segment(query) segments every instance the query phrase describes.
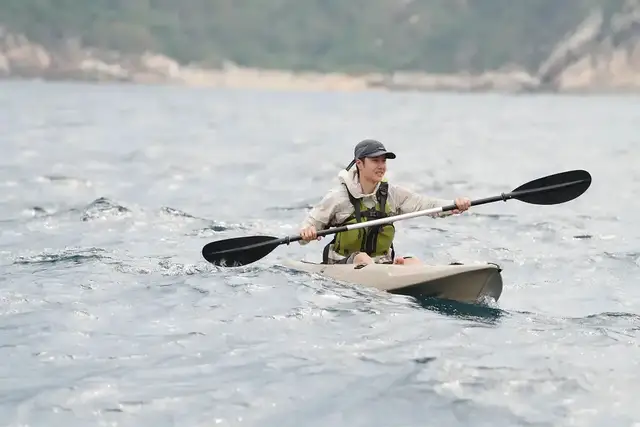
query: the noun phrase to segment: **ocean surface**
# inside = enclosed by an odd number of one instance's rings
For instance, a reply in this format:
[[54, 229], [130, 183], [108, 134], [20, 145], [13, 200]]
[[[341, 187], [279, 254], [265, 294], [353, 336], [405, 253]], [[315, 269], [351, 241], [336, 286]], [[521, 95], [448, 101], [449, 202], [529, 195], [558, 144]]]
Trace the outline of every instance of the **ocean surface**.
[[[639, 97], [396, 93], [312, 93], [29, 82], [1, 82], [0, 95], [0, 426], [258, 426], [265, 427], [366, 426], [639, 426], [640, 339], [640, 153], [640, 101]], [[335, 182], [336, 173], [350, 162], [354, 144], [365, 138], [378, 138], [399, 156], [389, 163], [389, 179], [431, 196], [483, 198], [507, 192], [532, 179], [571, 169], [588, 169], [594, 181], [584, 196], [559, 206], [535, 206], [513, 200], [476, 207], [457, 217], [415, 218], [397, 223], [396, 250], [431, 263], [495, 262], [503, 266], [504, 289], [500, 300], [482, 306], [428, 303], [293, 272], [281, 264], [286, 259], [319, 260], [326, 241], [282, 246], [252, 265], [225, 269], [208, 264], [199, 252], [206, 243], [223, 238], [264, 234], [282, 237], [296, 233], [305, 213]]]

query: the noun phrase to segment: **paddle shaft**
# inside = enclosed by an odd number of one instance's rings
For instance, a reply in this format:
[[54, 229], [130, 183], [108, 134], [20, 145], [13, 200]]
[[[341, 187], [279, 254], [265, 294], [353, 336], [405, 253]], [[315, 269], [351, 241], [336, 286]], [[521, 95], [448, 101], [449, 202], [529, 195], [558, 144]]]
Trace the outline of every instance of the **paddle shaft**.
[[[342, 232], [356, 229], [369, 227], [422, 216], [436, 214], [457, 209], [455, 204], [402, 214], [384, 218], [322, 230], [317, 232], [317, 236], [319, 237]], [[583, 182], [579, 180], [527, 190], [516, 191], [499, 195], [475, 200], [471, 201], [471, 206], [476, 206], [490, 203], [498, 201], [504, 201], [528, 194], [537, 193], [556, 190], [560, 188], [572, 186]], [[269, 242], [269, 244], [277, 245], [302, 240], [301, 236], [290, 236]]]
[[[470, 202], [471, 207], [494, 202], [514, 199], [525, 203], [539, 205], [555, 205], [572, 200], [584, 193], [591, 184], [591, 175], [585, 170], [572, 170], [551, 175], [528, 182], [516, 188], [509, 193], [503, 193], [496, 196], [475, 200]], [[270, 236], [254, 236], [226, 239], [209, 243], [202, 248], [202, 255], [208, 261], [217, 265], [245, 265], [259, 260], [280, 245], [302, 240], [299, 234], [282, 238], [277, 238]], [[406, 219], [427, 215], [436, 215], [442, 212], [456, 210], [457, 206], [452, 204], [444, 206], [352, 224], [331, 228], [317, 232], [317, 236], [323, 236], [366, 227], [376, 226]]]

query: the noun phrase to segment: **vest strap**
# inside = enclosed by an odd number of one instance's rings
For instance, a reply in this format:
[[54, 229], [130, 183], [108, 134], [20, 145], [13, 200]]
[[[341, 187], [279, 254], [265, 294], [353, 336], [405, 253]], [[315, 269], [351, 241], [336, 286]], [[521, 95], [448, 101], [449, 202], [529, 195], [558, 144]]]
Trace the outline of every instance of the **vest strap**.
[[[365, 239], [362, 240], [361, 250], [369, 254], [374, 253], [376, 249], [378, 235], [381, 229], [380, 225], [372, 227], [369, 227], [369, 231], [365, 235]], [[378, 214], [380, 218], [384, 218], [388, 216], [385, 209], [388, 195], [388, 182], [381, 182], [378, 190], [376, 194], [379, 206], [381, 207], [382, 211], [376, 211], [375, 207], [371, 210]]]

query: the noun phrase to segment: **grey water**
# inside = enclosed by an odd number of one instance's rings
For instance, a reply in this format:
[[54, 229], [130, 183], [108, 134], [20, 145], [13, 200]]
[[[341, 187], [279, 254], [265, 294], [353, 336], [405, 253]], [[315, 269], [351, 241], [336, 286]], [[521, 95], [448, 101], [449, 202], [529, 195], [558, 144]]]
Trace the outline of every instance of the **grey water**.
[[[640, 154], [640, 98], [631, 96], [288, 92], [70, 83], [6, 82], [0, 83], [0, 425], [6, 426], [442, 426], [640, 426], [640, 346], [640, 225]], [[353, 145], [363, 138], [378, 138], [399, 156], [388, 163], [389, 179], [431, 196], [483, 198], [506, 192], [530, 180], [563, 170], [586, 169], [594, 181], [582, 197], [558, 206], [535, 206], [516, 201], [487, 204], [450, 218], [415, 218], [397, 223], [396, 250], [431, 263], [496, 262], [505, 270], [502, 298], [484, 307], [422, 302], [295, 272], [282, 265], [283, 259], [319, 260], [325, 241], [281, 246], [253, 265], [224, 269], [209, 265], [199, 254], [203, 245], [214, 240], [259, 234], [282, 236], [295, 234], [309, 207], [319, 201], [351, 159]]]

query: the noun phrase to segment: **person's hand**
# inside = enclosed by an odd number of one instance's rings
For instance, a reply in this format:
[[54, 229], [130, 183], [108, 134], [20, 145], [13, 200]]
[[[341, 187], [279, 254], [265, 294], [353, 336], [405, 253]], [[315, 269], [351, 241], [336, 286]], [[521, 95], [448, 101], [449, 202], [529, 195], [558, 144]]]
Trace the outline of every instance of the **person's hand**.
[[458, 214], [465, 211], [469, 209], [471, 205], [471, 203], [470, 199], [464, 197], [455, 199], [455, 204], [458, 208], [453, 211], [454, 214]]
[[302, 240], [307, 241], [307, 242], [315, 239], [319, 240], [322, 238], [317, 236], [317, 231], [315, 227], [316, 226], [310, 226], [305, 228], [304, 228], [300, 231], [300, 235], [302, 239]]

